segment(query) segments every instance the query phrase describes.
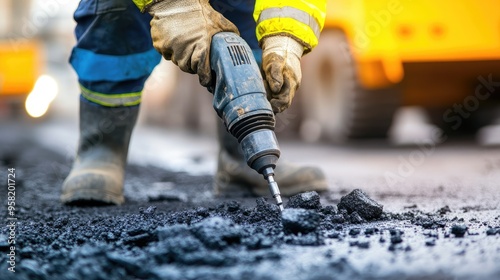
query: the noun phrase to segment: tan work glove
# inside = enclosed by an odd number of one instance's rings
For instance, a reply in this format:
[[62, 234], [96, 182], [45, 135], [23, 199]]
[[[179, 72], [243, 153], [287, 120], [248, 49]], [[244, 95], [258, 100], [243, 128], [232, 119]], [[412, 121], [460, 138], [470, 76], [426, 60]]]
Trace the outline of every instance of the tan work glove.
[[302, 56], [304, 48], [302, 44], [291, 37], [276, 35], [263, 38], [261, 44], [263, 51], [263, 69], [267, 96], [272, 106], [274, 113], [279, 113], [285, 110], [290, 106], [296, 91], [300, 84], [301, 78], [301, 71], [300, 60]]
[[149, 7], [148, 11], [153, 17], [151, 24], [151, 31], [154, 48], [162, 54], [165, 59], [170, 60], [175, 64], [179, 66], [182, 71], [199, 75], [200, 85], [207, 86], [211, 83], [210, 56], [210, 52], [211, 40], [214, 34], [225, 31], [238, 33], [236, 26], [217, 12], [209, 5], [208, 0], [164, 0], [156, 3]]

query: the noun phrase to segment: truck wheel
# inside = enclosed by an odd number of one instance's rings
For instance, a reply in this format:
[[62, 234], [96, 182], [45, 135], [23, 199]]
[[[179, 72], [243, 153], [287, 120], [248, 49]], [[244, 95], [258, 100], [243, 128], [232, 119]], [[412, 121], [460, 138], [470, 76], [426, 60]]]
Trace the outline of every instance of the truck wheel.
[[322, 137], [337, 142], [344, 142], [350, 139], [373, 138], [385, 138], [392, 123], [393, 116], [400, 103], [400, 92], [395, 88], [391, 88], [376, 90], [365, 89], [358, 81], [355, 66], [348, 42], [343, 32], [338, 29], [325, 30], [321, 35], [320, 43], [312, 53], [304, 58], [303, 69], [303, 75], [300, 98], [304, 107], [304, 120], [301, 126], [301, 135], [305, 140], [314, 141]]

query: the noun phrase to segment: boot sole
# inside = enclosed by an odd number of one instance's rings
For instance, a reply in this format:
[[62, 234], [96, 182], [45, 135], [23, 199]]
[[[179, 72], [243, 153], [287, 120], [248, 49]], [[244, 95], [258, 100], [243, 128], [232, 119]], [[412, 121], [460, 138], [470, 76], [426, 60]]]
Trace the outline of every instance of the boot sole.
[[62, 194], [60, 198], [62, 203], [69, 205], [88, 206], [111, 205], [119, 205], [123, 204], [125, 200], [123, 195], [118, 195], [114, 193], [107, 192], [100, 190], [84, 190], [86, 191], [81, 191]]

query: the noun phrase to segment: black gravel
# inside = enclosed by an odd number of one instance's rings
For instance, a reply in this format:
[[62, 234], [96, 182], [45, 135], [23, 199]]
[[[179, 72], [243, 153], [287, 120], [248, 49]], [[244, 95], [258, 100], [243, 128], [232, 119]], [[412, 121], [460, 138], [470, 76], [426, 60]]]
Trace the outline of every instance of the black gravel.
[[286, 205], [287, 208], [293, 208], [314, 209], [320, 209], [321, 207], [320, 201], [320, 197], [318, 193], [314, 191], [310, 192], [306, 192], [298, 194], [294, 196], [290, 197], [288, 202]]
[[457, 237], [463, 237], [467, 231], [468, 227], [467, 226], [462, 224], [463, 225], [454, 224], [451, 228], [451, 233], [455, 235]]
[[340, 209], [345, 209], [350, 214], [354, 212], [356, 213], [353, 219], [360, 223], [364, 221], [359, 218], [370, 220], [375, 219], [380, 217], [383, 211], [383, 206], [378, 203], [372, 199], [360, 189], [356, 189], [347, 195], [342, 197], [340, 202], [337, 207]]
[[488, 235], [493, 235], [500, 234], [500, 228], [491, 228], [487, 230], [486, 233]]
[[[212, 178], [208, 176], [193, 176], [152, 167], [132, 166], [127, 167], [126, 190], [127, 202], [121, 206], [95, 207], [71, 207], [61, 205], [58, 200], [60, 185], [69, 171], [72, 159], [42, 148], [30, 141], [4, 142], [0, 149], [0, 164], [2, 180], [6, 181], [6, 168], [16, 167], [15, 274], [9, 271], [9, 227], [2, 227], [0, 234], [0, 279], [333, 279], [409, 279], [498, 279], [500, 275], [498, 266], [479, 267], [475, 261], [483, 258], [492, 263], [499, 259], [500, 227], [498, 219], [474, 223], [443, 215], [457, 214], [453, 207], [432, 213], [424, 213], [413, 207], [408, 212], [394, 213], [382, 212], [383, 207], [360, 190], [355, 190], [341, 198], [339, 204], [322, 204], [319, 195], [314, 192], [303, 193], [289, 199], [285, 211], [281, 214], [271, 199], [261, 198], [222, 199], [210, 195]], [[149, 185], [169, 184], [175, 187], [168, 194], [158, 195], [149, 191]], [[471, 264], [467, 269], [451, 269], [455, 266], [454, 257]], [[1, 211], [2, 218], [7, 221], [7, 211]], [[1, 201], [7, 201], [6, 194], [2, 192]], [[419, 269], [406, 269], [416, 264]], [[483, 246], [475, 251], [472, 246]]]
[[317, 230], [320, 223], [320, 214], [315, 211], [303, 209], [285, 209], [282, 213], [282, 223], [284, 232], [289, 233], [308, 233]]

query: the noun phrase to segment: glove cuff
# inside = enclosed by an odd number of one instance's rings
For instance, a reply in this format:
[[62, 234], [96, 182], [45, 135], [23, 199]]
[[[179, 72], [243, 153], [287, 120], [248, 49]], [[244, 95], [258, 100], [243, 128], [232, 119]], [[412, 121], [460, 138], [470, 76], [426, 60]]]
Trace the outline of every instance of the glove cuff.
[[202, 2], [206, 2], [207, 5], [209, 0], [153, 0], [151, 3], [147, 4], [143, 10], [149, 12], [153, 17], [155, 12], [164, 12], [166, 11], [170, 13], [178, 13], [187, 12], [195, 10], [200, 10], [201, 8]]
[[264, 56], [268, 53], [274, 52], [282, 56], [293, 54], [299, 59], [301, 58], [304, 52], [304, 48], [303, 45], [293, 38], [289, 36], [276, 35], [274, 36], [269, 36], [262, 39], [262, 43], [263, 55]]

